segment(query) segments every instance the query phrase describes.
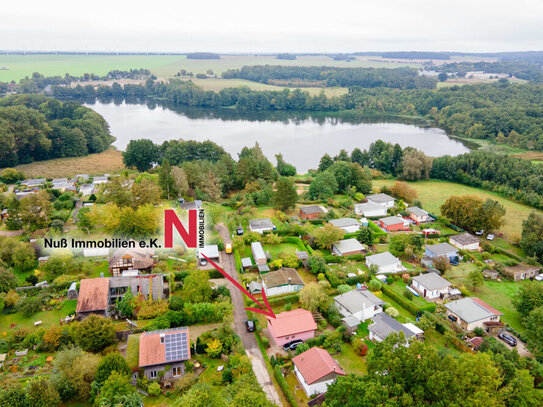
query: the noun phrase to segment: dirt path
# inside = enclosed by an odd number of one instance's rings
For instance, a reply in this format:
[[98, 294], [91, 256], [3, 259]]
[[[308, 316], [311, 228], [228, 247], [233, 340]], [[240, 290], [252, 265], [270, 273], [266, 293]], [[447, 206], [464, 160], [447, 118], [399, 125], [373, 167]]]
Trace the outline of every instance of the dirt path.
[[[244, 323], [247, 317], [244, 305], [242, 293], [228, 281], [228, 288], [230, 289], [232, 300], [234, 307], [234, 329], [241, 339], [244, 347], [248, 356], [251, 361], [255, 375], [267, 396], [269, 400], [279, 406], [282, 406], [281, 401], [273, 384], [266, 367], [264, 359], [253, 333], [247, 333]], [[226, 255], [222, 257], [222, 265], [225, 271], [239, 283], [241, 282], [235, 267], [235, 263], [232, 255]], [[224, 243], [230, 243], [231, 239], [227, 228], [222, 224], [217, 224], [216, 228], [222, 238]]]

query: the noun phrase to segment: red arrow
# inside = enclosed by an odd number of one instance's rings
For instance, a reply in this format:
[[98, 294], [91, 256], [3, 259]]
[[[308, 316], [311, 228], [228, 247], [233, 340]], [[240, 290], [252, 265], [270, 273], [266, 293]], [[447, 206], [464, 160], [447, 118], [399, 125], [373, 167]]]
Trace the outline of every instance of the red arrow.
[[220, 267], [207, 257], [205, 254], [201, 253], [204, 258], [237, 288], [246, 295], [263, 309], [257, 308], [244, 308], [247, 310], [263, 314], [267, 316], [275, 319], [276, 317], [268, 301], [263, 288], [262, 289], [262, 298], [265, 305], [263, 305], [251, 294], [243, 287], [232, 277], [227, 273]]

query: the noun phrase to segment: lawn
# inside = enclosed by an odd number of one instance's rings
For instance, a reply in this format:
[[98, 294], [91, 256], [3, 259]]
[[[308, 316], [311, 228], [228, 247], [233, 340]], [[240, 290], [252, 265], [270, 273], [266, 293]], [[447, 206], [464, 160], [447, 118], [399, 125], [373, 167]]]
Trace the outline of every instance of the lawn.
[[109, 149], [101, 153], [88, 155], [83, 157], [61, 158], [43, 161], [39, 161], [28, 164], [17, 165], [16, 169], [23, 172], [27, 178], [44, 177], [49, 178], [72, 177], [78, 174], [85, 173], [92, 175], [101, 175], [105, 173], [117, 173], [124, 169], [121, 152], [113, 149]]
[[352, 374], [363, 375], [367, 374], [367, 370], [366, 361], [360, 356], [355, 353], [354, 350], [350, 344], [344, 343], [341, 348], [341, 353], [336, 355], [331, 355], [338, 363], [343, 370], [348, 374]]
[[[436, 215], [440, 213], [439, 206], [452, 195], [474, 195], [484, 199], [490, 198], [499, 202], [503, 205], [506, 210], [505, 224], [500, 230], [510, 239], [520, 235], [522, 228], [522, 223], [534, 209], [528, 206], [513, 201], [503, 197], [495, 193], [455, 183], [444, 181], [420, 181], [408, 183], [418, 192], [418, 198], [422, 204], [424, 209]], [[383, 186], [390, 186], [395, 182], [391, 180], [373, 180], [374, 188], [378, 189]]]
[[[394, 291], [403, 296], [403, 294], [406, 289], [406, 283], [402, 280], [396, 280], [390, 285], [389, 285]], [[429, 303], [424, 298], [413, 295], [412, 299], [411, 300], [416, 306], [420, 307], [424, 307], [428, 305]]]
[[[26, 319], [21, 313], [7, 314], [0, 314], [0, 337], [7, 337], [17, 329], [24, 328], [31, 330], [50, 327], [51, 325], [58, 324], [60, 320], [67, 316], [75, 313], [77, 300], [64, 300], [61, 309], [57, 311], [42, 311], [34, 314]], [[42, 321], [41, 325], [37, 327], [33, 326], [35, 321]], [[15, 328], [10, 328], [10, 324], [16, 324]]]
[[129, 336], [128, 337], [126, 352], [126, 356], [125, 357], [129, 366], [132, 368], [139, 367], [139, 343], [140, 335], [134, 334]]
[[305, 406], [309, 400], [297, 378], [292, 370], [285, 378], [286, 382], [294, 395], [298, 406]]
[[399, 316], [396, 318], [399, 322], [404, 323], [411, 322], [415, 322], [415, 316], [412, 314], [398, 303], [382, 292], [376, 293], [376, 295], [391, 306], [398, 310]]

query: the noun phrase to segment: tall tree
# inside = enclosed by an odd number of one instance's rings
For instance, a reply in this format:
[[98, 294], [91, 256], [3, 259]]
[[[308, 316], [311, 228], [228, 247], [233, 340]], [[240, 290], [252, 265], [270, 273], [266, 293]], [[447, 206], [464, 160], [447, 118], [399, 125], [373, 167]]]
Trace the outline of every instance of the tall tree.
[[290, 178], [286, 177], [281, 177], [276, 183], [276, 190], [273, 197], [274, 207], [283, 211], [290, 208], [294, 207], [298, 199], [298, 195], [294, 183]]
[[159, 151], [157, 146], [149, 139], [141, 139], [137, 140], [131, 140], [128, 145], [125, 152], [123, 152], [123, 158], [124, 164], [128, 167], [134, 167], [140, 172], [146, 171], [152, 168], [153, 163], [156, 163], [159, 159]]
[[175, 194], [175, 181], [171, 171], [171, 166], [169, 161], [166, 157], [162, 162], [159, 172], [159, 184], [163, 190], [166, 198], [169, 199]]

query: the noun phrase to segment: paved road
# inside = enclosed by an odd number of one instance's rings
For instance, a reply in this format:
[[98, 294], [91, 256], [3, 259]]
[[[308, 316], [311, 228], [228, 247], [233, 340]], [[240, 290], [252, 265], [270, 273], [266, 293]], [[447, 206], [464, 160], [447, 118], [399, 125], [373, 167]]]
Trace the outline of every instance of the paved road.
[[[240, 337], [247, 354], [251, 361], [255, 375], [258, 381], [269, 399], [278, 406], [282, 406], [282, 403], [272, 382], [268, 372], [261, 352], [253, 333], [248, 333], [245, 328], [244, 322], [247, 318], [246, 312], [244, 308], [243, 294], [228, 281], [228, 288], [230, 289], [232, 300], [234, 307], [234, 328], [236, 332]], [[236, 269], [234, 259], [232, 255], [224, 255], [221, 262], [223, 269], [239, 283], [241, 283]], [[224, 243], [231, 243], [231, 239], [227, 228], [222, 223], [215, 226], [222, 238]]]

